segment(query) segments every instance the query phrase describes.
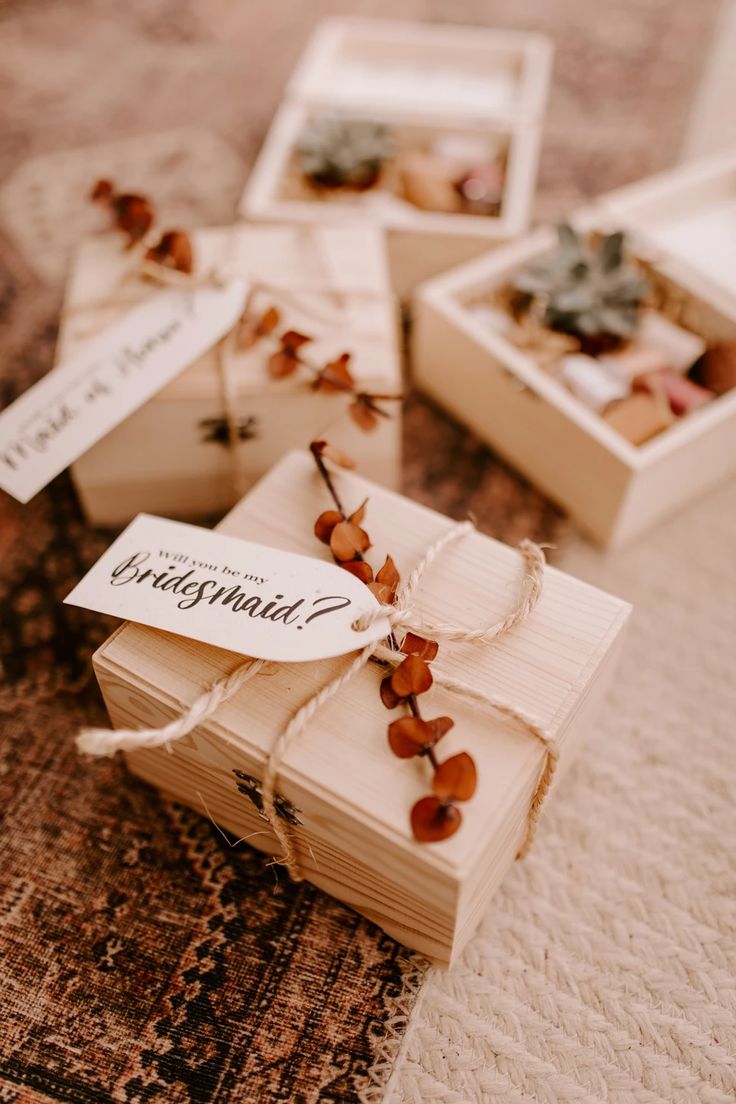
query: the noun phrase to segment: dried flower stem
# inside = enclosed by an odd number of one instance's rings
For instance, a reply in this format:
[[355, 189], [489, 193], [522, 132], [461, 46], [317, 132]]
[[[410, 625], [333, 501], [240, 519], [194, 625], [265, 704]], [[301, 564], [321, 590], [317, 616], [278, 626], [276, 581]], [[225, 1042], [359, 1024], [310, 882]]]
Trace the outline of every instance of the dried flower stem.
[[[476, 770], [472, 758], [464, 751], [440, 763], [433, 747], [454, 724], [450, 717], [441, 717], [430, 720], [423, 717], [417, 696], [432, 687], [432, 677], [429, 664], [437, 652], [437, 642], [425, 640], [411, 631], [406, 634], [400, 647], [392, 630], [387, 637], [391, 649], [406, 658], [381, 683], [381, 699], [388, 710], [404, 705], [410, 715], [393, 721], [388, 728], [388, 739], [392, 750], [400, 758], [425, 757], [429, 762], [433, 772], [432, 793], [416, 802], [411, 811], [411, 824], [414, 837], [421, 842], [435, 842], [449, 837], [459, 828], [462, 818], [457, 804], [472, 797], [476, 786]], [[329, 546], [336, 562], [363, 580], [383, 604], [395, 603], [399, 574], [390, 556], [376, 576], [361, 553], [370, 546], [370, 537], [361, 527], [366, 503], [351, 514], [347, 514], [325, 461], [325, 456], [351, 467], [353, 462], [323, 441], [315, 441], [309, 446], [317, 468], [337, 510], [322, 512], [315, 524], [315, 536]]]
[[365, 431], [375, 427], [378, 418], [389, 418], [389, 413], [376, 404], [380, 401], [400, 401], [402, 394], [378, 393], [367, 392], [354, 380], [349, 369], [351, 354], [344, 352], [334, 360], [319, 365], [305, 355], [302, 347], [313, 339], [297, 331], [287, 329], [278, 338], [275, 332], [280, 317], [278, 308], [273, 305], [259, 316], [253, 310], [255, 294], [270, 290], [269, 285], [256, 283], [250, 287], [240, 319], [240, 328], [246, 339], [243, 347], [247, 348], [267, 337], [276, 338], [281, 346], [268, 359], [268, 372], [275, 379], [286, 378], [301, 367], [312, 377], [312, 386], [317, 390], [340, 392], [352, 396], [353, 401], [348, 408], [353, 420]]
[[[343, 520], [347, 520], [347, 515], [336, 489], [329, 470], [325, 464], [319, 450], [313, 442], [309, 447], [318, 470], [333, 500], [337, 511], [342, 516]], [[355, 558], [362, 561], [364, 558], [360, 552], [357, 552]], [[393, 632], [391, 636], [393, 640]]]
[[[406, 699], [406, 703], [412, 714], [419, 719], [423, 719], [416, 694], [412, 694]], [[425, 751], [421, 753], [427, 757], [435, 771], [439, 768], [439, 764], [434, 751], [433, 747], [428, 747]], [[392, 632], [390, 638], [394, 650], [398, 651], [398, 645]]]
[[336, 489], [330, 473], [323, 459], [316, 442], [312, 442], [310, 446], [310, 450], [320, 475], [324, 482], [331, 496], [337, 510], [346, 521], [347, 515]]
[[[357, 386], [346, 381], [330, 377], [329, 383], [332, 388], [357, 396], [363, 395], [373, 401], [400, 401], [403, 397], [402, 395], [365, 392]], [[298, 351], [293, 354], [293, 359], [302, 367], [307, 369], [315, 379], [320, 379], [323, 374], [323, 368], [308, 360]], [[376, 413], [384, 417], [390, 417], [387, 412], [379, 408], [374, 408]]]

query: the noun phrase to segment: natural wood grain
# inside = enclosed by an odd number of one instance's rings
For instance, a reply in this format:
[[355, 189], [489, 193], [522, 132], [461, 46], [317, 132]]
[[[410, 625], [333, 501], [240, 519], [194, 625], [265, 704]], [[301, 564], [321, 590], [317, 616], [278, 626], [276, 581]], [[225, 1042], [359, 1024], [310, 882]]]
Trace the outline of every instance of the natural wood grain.
[[[371, 663], [326, 706], [288, 754], [278, 788], [299, 811], [305, 826], [295, 833], [306, 876], [377, 921], [405, 942], [447, 962], [473, 927], [466, 914], [476, 916], [517, 851], [543, 757], [542, 747], [529, 733], [435, 686], [427, 699], [431, 712], [452, 715], [457, 725], [442, 741], [443, 756], [471, 747], [481, 777], [478, 795], [463, 808], [464, 828], [441, 845], [423, 846], [412, 841], [408, 815], [411, 804], [427, 791], [428, 777], [423, 760], [396, 761], [386, 743], [387, 712], [378, 698], [382, 667]], [[543, 598], [528, 621], [495, 645], [447, 644], [441, 648], [441, 670], [495, 694], [535, 717], [558, 742], [567, 759], [589, 725], [588, 706], [593, 707], [606, 683], [615, 646], [629, 611], [626, 604], [548, 567]], [[132, 753], [127, 757], [134, 772], [201, 809], [201, 793], [217, 823], [240, 835], [260, 826], [237, 812], [243, 802], [232, 771], [237, 768], [259, 777], [271, 745], [296, 709], [350, 661], [346, 657], [317, 663], [280, 665], [261, 675], [219, 709], [216, 717], [171, 749]], [[134, 625], [125, 625], [96, 653], [95, 666], [113, 723], [135, 727], [163, 723], [187, 707], [198, 694], [241, 661], [235, 654]], [[441, 555], [422, 581], [416, 603], [421, 616], [472, 627], [501, 618], [513, 604], [523, 565], [518, 552], [474, 531]], [[220, 531], [310, 555], [322, 555], [312, 532], [313, 519], [326, 506], [326, 492], [306, 454], [291, 453], [265, 477], [220, 524]], [[450, 522], [438, 514], [357, 477], [341, 473], [336, 477], [347, 505], [369, 498], [367, 519], [377, 562], [389, 548], [404, 577]], [[274, 840], [267, 831], [254, 844], [273, 852]]]

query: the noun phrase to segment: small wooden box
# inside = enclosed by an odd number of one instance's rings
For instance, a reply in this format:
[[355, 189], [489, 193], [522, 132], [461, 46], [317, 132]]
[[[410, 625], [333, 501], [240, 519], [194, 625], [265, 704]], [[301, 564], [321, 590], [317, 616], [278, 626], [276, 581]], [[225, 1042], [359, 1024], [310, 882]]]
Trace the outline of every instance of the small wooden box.
[[[267, 375], [267, 356], [277, 348], [276, 334], [295, 328], [314, 339], [303, 351], [318, 364], [349, 351], [352, 372], [360, 386], [374, 393], [400, 394], [402, 388], [396, 304], [390, 289], [383, 236], [373, 227], [238, 227], [198, 230], [193, 235], [196, 270], [203, 273], [219, 265], [245, 275], [261, 287], [251, 304], [256, 313], [274, 304], [282, 317], [274, 336], [237, 355], [232, 374], [235, 384], [234, 406], [239, 436], [233, 456], [227, 437], [222, 361], [214, 347], [73, 464], [72, 474], [85, 514], [94, 525], [119, 525], [141, 511], [187, 520], [222, 515], [286, 451], [322, 435], [348, 450], [371, 477], [390, 486], [399, 485], [401, 417], [399, 402], [381, 404], [391, 413], [370, 434], [357, 429], [346, 412], [348, 401], [345, 395], [315, 393], [302, 370], [288, 379], [274, 380]], [[156, 289], [136, 276], [123, 278], [132, 263], [117, 237], [104, 235], [87, 240], [79, 250], [68, 287], [56, 359], [73, 356], [84, 343]]]
[[[439, 844], [416, 844], [409, 829], [409, 807], [428, 790], [427, 764], [421, 759], [397, 760], [389, 750], [385, 730], [398, 713], [385, 710], [378, 697], [384, 667], [370, 662], [320, 711], [287, 755], [278, 776], [278, 793], [298, 820], [294, 838], [306, 878], [382, 926], [401, 942], [447, 964], [464, 946], [525, 836], [529, 805], [545, 759], [542, 745], [525, 729], [435, 685], [425, 699], [428, 715], [449, 714], [457, 725], [442, 741], [440, 757], [470, 749], [478, 767], [479, 783], [475, 798], [463, 805], [463, 824], [455, 836]], [[522, 625], [492, 645], [445, 643], [435, 666], [530, 713], [559, 745], [564, 768], [589, 729], [612, 671], [615, 652], [629, 612], [628, 604], [548, 567], [540, 604]], [[276, 840], [254, 804], [267, 752], [296, 710], [351, 662], [352, 656], [333, 660], [283, 665], [257, 675], [210, 720], [167, 750], [138, 750], [126, 755], [131, 771], [168, 794], [209, 815], [222, 827], [270, 855], [277, 850]], [[242, 662], [237, 655], [133, 624], [125, 624], [95, 653], [94, 666], [114, 726], [157, 726], [182, 713], [208, 686]], [[416, 606], [420, 616], [475, 627], [502, 618], [514, 603], [524, 568], [519, 552], [474, 531], [440, 553], [417, 589]], [[314, 519], [330, 502], [307, 454], [291, 453], [263, 478], [218, 527], [221, 532], [304, 554], [327, 555], [312, 533]], [[336, 479], [347, 508], [369, 497], [366, 521], [375, 548], [368, 557], [378, 563], [389, 549], [405, 579], [427, 548], [454, 523], [439, 514], [355, 476], [341, 473]]]
[[[241, 213], [249, 220], [332, 223], [357, 217], [370, 220], [387, 230], [392, 283], [402, 297], [418, 282], [524, 231], [529, 223], [552, 60], [552, 45], [543, 35], [470, 27], [335, 17], [320, 24], [309, 43], [270, 130], [241, 201]], [[296, 183], [290, 170], [295, 142], [305, 122], [326, 113], [374, 119], [392, 125], [399, 148], [426, 144], [442, 133], [497, 139], [506, 151], [506, 183], [499, 216], [448, 214], [422, 210], [377, 189], [322, 199]], [[398, 93], [390, 77], [408, 68], [411, 74]], [[445, 74], [457, 75], [458, 85], [448, 84], [440, 83]]]
[[[416, 294], [411, 366], [415, 383], [470, 427], [565, 510], [599, 543], [617, 548], [736, 470], [736, 390], [684, 417], [650, 442], [636, 447], [577, 399], [563, 384], [539, 368], [530, 356], [474, 317], [466, 307], [507, 282], [514, 271], [554, 248], [554, 232], [546, 228], [424, 284]], [[708, 341], [736, 339], [736, 303], [730, 305], [681, 260], [669, 259], [666, 265], [654, 264], [652, 276], [670, 287], [681, 304], [681, 322]], [[604, 213], [590, 211], [575, 220], [582, 229], [610, 229]]]
[[736, 303], [736, 151], [732, 151], [689, 163], [604, 195], [599, 201], [600, 207], [620, 225], [632, 228], [643, 242], [649, 242], [661, 255], [664, 264], [669, 256], [683, 262], [697, 272], [699, 280], [712, 285], [714, 292], [726, 295]]

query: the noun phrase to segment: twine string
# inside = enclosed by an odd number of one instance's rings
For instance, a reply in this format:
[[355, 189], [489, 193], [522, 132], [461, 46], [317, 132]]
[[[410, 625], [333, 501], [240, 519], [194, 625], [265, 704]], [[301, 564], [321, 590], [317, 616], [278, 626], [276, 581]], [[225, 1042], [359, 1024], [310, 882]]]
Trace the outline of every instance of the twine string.
[[[401, 590], [395, 607], [382, 607], [370, 617], [388, 616], [394, 625], [412, 625], [417, 630], [446, 640], [491, 641], [512, 630], [530, 615], [542, 592], [544, 556], [540, 547], [528, 540], [519, 547], [526, 565], [518, 600], [511, 612], [498, 622], [476, 629], [441, 624], [418, 627], [409, 602], [426, 571], [442, 551], [473, 529], [472, 522], [463, 522], [451, 527], [429, 547]], [[294, 881], [303, 880], [293, 829], [277, 813], [275, 802], [278, 775], [289, 749], [305, 730], [315, 715], [373, 658], [397, 666], [403, 659], [402, 654], [379, 639], [360, 650], [345, 670], [314, 694], [299, 708], [279, 735], [268, 754], [262, 785], [263, 812], [281, 847], [282, 861]], [[117, 751], [165, 746], [170, 750], [170, 745], [210, 719], [217, 709], [263, 668], [264, 661], [251, 659], [240, 664], [200, 695], [185, 713], [161, 728], [137, 730], [86, 729], [79, 734], [76, 744], [81, 752], [94, 756], [110, 755]], [[442, 688], [490, 709], [504, 719], [518, 724], [544, 746], [545, 761], [533, 795], [527, 822], [527, 832], [518, 857], [526, 854], [534, 837], [544, 801], [549, 791], [558, 760], [558, 749], [539, 723], [519, 709], [434, 668], [434, 679]]]
[[77, 748], [81, 753], [93, 756], [110, 756], [117, 752], [165, 746], [170, 749], [171, 743], [182, 738], [212, 717], [222, 704], [230, 698], [265, 666], [265, 661], [258, 659], [240, 663], [227, 675], [217, 681], [200, 695], [183, 715], [175, 718], [165, 726], [153, 728], [133, 729], [107, 729], [97, 728], [83, 729], [76, 738]]
[[358, 619], [355, 624], [356, 629], [366, 629], [379, 618], [386, 618], [394, 628], [412, 627], [416, 631], [422, 630], [422, 634], [441, 638], [446, 641], [479, 642], [488, 643], [511, 630], [527, 618], [532, 612], [542, 594], [544, 562], [543, 548], [527, 538], [520, 543], [519, 550], [524, 560], [526, 570], [523, 577], [518, 602], [512, 611], [501, 621], [472, 629], [440, 622], [422, 625], [415, 612], [408, 608], [407, 603], [426, 570], [449, 544], [474, 528], [472, 522], [466, 521], [449, 530], [430, 547], [412, 573], [396, 605], [388, 607], [382, 606], [369, 612]]

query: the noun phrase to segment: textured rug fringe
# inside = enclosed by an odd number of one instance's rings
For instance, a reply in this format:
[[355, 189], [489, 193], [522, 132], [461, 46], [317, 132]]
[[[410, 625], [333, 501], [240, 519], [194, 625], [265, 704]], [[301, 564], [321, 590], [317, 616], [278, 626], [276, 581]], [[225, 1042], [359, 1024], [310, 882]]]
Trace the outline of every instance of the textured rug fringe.
[[402, 967], [403, 983], [400, 992], [386, 999], [386, 1019], [376, 1026], [373, 1033], [375, 1044], [375, 1057], [364, 1078], [356, 1079], [355, 1087], [359, 1104], [380, 1104], [384, 1099], [388, 1083], [395, 1066], [405, 1039], [409, 1021], [430, 964], [426, 959], [419, 955], [404, 951], [399, 959]]

